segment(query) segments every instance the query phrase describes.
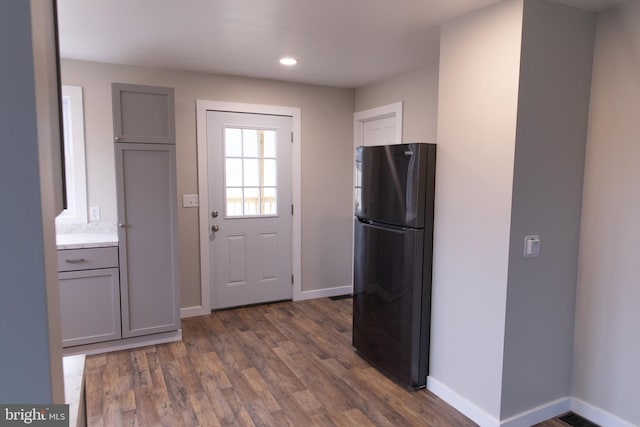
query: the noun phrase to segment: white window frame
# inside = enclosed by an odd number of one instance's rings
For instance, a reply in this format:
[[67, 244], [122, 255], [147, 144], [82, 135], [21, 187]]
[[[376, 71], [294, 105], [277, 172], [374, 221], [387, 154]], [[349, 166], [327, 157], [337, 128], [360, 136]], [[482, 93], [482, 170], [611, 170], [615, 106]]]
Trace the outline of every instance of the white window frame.
[[87, 195], [86, 162], [84, 126], [83, 98], [82, 87], [78, 86], [62, 85], [62, 94], [63, 123], [65, 152], [65, 168], [67, 196], [67, 207], [56, 219], [56, 224], [87, 224]]

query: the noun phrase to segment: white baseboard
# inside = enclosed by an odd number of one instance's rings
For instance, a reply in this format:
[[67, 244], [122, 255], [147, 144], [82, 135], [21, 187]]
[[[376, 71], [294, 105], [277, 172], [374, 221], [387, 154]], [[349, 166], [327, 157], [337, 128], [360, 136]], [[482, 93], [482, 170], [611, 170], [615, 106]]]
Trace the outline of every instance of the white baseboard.
[[180, 311], [180, 317], [183, 318], [193, 317], [198, 316], [207, 315], [211, 313], [211, 310], [209, 310], [202, 306], [192, 306], [194, 307], [189, 307], [181, 308]]
[[636, 427], [635, 425], [621, 418], [602, 409], [592, 405], [574, 397], [571, 400], [571, 410], [577, 414], [591, 421], [604, 427]]
[[571, 398], [565, 397], [539, 406], [513, 416], [501, 421], [500, 426], [503, 427], [529, 427], [531, 426], [561, 415], [567, 412], [571, 409]]
[[[348, 295], [352, 294], [352, 286], [347, 286], [337, 287], [306, 291], [301, 292], [293, 296], [293, 301], [298, 301], [329, 297]], [[180, 317], [185, 318], [206, 315], [210, 314], [212, 311], [202, 306], [195, 306], [191, 307], [180, 308]]]
[[294, 301], [299, 301], [320, 298], [330, 297], [337, 296], [348, 295], [352, 293], [352, 286], [344, 286], [340, 287], [337, 287], [307, 291], [303, 291], [298, 294], [294, 296]]
[[126, 350], [141, 347], [173, 342], [182, 340], [182, 329], [175, 331], [167, 332], [144, 336], [123, 339], [79, 346], [71, 347], [63, 349], [63, 355], [66, 356], [80, 354], [84, 354], [88, 355], [105, 353], [115, 351]]
[[460, 412], [482, 427], [528, 427], [558, 416], [571, 411], [591, 421], [604, 427], [636, 427], [636, 425], [604, 410], [574, 397], [567, 396], [537, 407], [500, 421], [444, 384], [432, 377], [427, 377], [427, 389], [439, 397]]
[[427, 389], [436, 395], [470, 419], [482, 427], [499, 427], [501, 422], [497, 419], [444, 384], [432, 377], [427, 377]]

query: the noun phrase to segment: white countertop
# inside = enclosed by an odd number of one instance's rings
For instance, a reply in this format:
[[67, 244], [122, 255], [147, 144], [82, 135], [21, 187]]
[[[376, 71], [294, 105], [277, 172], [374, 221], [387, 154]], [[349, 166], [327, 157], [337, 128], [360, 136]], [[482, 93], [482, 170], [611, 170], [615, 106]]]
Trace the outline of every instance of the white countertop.
[[91, 223], [81, 224], [71, 223], [67, 224], [63, 223], [56, 223], [56, 239], [57, 249], [80, 249], [102, 247], [109, 247], [118, 246], [118, 236], [116, 222], [89, 222]]
[[65, 393], [65, 400], [69, 407], [69, 426], [73, 427], [85, 425], [84, 421], [84, 400], [85, 354], [73, 356], [67, 356], [63, 358], [64, 385]]
[[84, 248], [107, 247], [118, 246], [118, 237], [116, 233], [71, 233], [69, 234], [60, 234], [56, 235], [56, 239], [57, 249], [79, 249]]

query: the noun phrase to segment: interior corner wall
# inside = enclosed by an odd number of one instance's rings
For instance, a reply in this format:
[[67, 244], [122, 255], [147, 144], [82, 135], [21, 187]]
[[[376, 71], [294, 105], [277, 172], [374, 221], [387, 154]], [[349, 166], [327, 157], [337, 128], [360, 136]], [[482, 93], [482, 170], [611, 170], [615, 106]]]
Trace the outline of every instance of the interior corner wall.
[[637, 358], [640, 353], [640, 312], [638, 305], [640, 298], [640, 268], [638, 244], [640, 240], [640, 195], [637, 188], [640, 178], [640, 22], [640, 1], [635, 0], [600, 13], [597, 22], [582, 211], [574, 344], [573, 385], [573, 396], [591, 407], [616, 415], [634, 425], [640, 425], [640, 408], [639, 401], [640, 365]]
[[438, 107], [438, 139], [435, 214], [430, 379], [442, 384], [470, 406], [472, 411], [496, 422], [500, 417], [507, 276], [519, 75], [523, 4], [522, 0], [510, 0], [455, 20], [442, 26], [441, 38]]
[[403, 102], [403, 127], [402, 138], [403, 142], [436, 142], [437, 131], [438, 64], [434, 63], [409, 72], [394, 76], [372, 84], [355, 89], [355, 112], [361, 111], [401, 101]]
[[[595, 24], [595, 14], [544, 0], [525, 0], [514, 173], [504, 351], [501, 419], [505, 419], [570, 396], [575, 295], [581, 203]], [[524, 239], [525, 235], [539, 235], [542, 243], [540, 256], [533, 258], [524, 258]]]
[[[345, 286], [352, 284], [351, 258], [352, 214], [352, 171], [354, 90], [249, 78], [71, 60], [62, 60], [62, 80], [64, 84], [83, 86], [88, 190], [88, 202], [90, 206], [100, 206], [104, 221], [116, 221], [115, 163], [114, 158], [111, 100], [111, 83], [116, 82], [171, 87], [175, 88], [177, 181], [178, 201], [181, 194], [193, 194], [198, 192], [196, 136], [196, 99], [297, 107], [301, 109], [302, 201], [302, 291]], [[198, 210], [178, 206], [178, 232], [181, 298], [182, 307], [201, 306]]]

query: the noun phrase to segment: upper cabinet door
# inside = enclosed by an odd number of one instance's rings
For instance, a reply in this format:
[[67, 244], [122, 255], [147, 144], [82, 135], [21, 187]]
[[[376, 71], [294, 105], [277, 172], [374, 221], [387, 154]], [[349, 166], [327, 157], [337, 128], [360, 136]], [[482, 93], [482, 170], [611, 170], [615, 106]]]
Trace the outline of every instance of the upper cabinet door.
[[114, 142], [156, 143], [161, 144], [175, 144], [174, 92], [173, 88], [147, 86], [116, 83], [112, 83], [114, 127]]

